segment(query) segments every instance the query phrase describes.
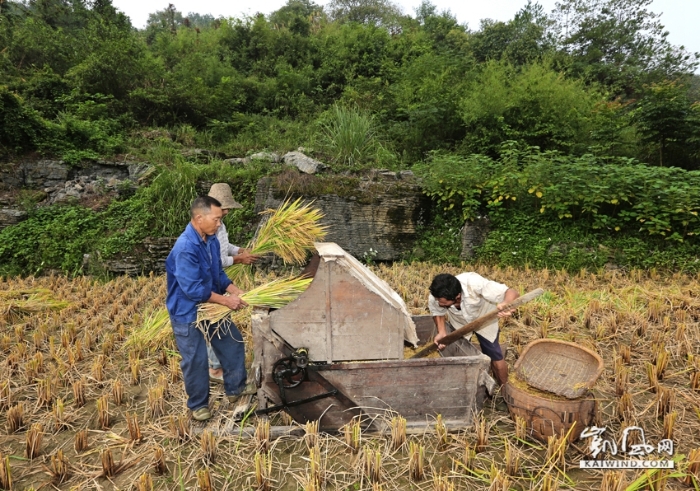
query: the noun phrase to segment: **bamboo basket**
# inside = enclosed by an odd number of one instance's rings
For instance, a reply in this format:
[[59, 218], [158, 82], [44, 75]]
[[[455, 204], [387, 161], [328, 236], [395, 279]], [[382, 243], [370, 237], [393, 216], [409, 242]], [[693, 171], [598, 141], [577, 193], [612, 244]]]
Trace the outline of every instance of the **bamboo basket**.
[[602, 358], [595, 352], [571, 342], [552, 339], [539, 339], [528, 344], [521, 354], [514, 367], [517, 377], [533, 387], [572, 399], [583, 397], [596, 382], [604, 370], [604, 364]]
[[511, 380], [503, 386], [503, 395], [511, 416], [515, 421], [516, 415], [526, 420], [529, 435], [542, 442], [546, 443], [549, 436], [558, 436], [567, 434], [572, 427], [574, 428], [569, 435], [569, 443], [578, 440], [582, 431], [594, 422], [597, 409], [597, 402], [589, 391], [581, 398], [572, 400], [556, 396], [537, 393], [533, 390], [528, 390], [520, 387]]

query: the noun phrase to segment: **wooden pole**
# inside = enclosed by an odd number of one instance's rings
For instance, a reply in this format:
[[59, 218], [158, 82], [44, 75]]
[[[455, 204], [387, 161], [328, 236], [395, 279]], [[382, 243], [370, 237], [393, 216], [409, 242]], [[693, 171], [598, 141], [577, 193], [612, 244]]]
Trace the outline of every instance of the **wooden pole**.
[[[495, 310], [461, 327], [450, 333], [439, 342], [444, 345], [448, 345], [462, 338], [464, 335], [477, 330], [496, 319], [498, 314], [502, 310], [509, 310], [517, 308], [530, 301], [538, 297], [544, 293], [544, 289], [538, 288], [519, 297], [505, 306], [500, 310]], [[420, 358], [424, 357], [436, 350], [437, 346], [433, 341], [421, 350], [412, 356], [411, 359]]]

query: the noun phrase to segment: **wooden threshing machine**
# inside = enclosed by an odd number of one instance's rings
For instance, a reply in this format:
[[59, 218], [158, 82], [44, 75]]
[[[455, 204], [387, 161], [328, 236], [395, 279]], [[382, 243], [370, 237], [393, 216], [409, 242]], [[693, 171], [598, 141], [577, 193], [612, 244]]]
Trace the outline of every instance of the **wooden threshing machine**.
[[309, 273], [314, 278], [308, 289], [295, 301], [279, 310], [256, 308], [251, 316], [254, 350], [253, 375], [258, 388], [258, 414], [285, 409], [299, 424], [319, 419], [320, 430], [335, 431], [360, 415], [366, 424], [378, 431], [385, 430], [390, 418], [398, 414], [406, 418], [408, 426], [426, 426], [440, 413], [447, 426], [456, 427], [470, 426], [474, 413], [482, 408], [488, 387], [493, 387], [493, 381], [488, 374], [490, 359], [467, 343], [448, 350], [450, 355], [439, 358], [404, 359], [404, 343], [414, 344], [431, 339], [433, 324], [431, 316], [411, 316], [399, 295], [358, 261], [334, 243], [317, 243], [316, 247], [320, 259]]

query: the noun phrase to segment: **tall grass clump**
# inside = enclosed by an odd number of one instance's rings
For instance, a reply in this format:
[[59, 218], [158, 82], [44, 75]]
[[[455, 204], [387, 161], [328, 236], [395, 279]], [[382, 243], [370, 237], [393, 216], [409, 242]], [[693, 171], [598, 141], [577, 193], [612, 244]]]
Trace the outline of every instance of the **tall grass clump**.
[[336, 104], [329, 111], [326, 117], [320, 123], [321, 140], [327, 149], [340, 164], [353, 165], [374, 157], [381, 148], [376, 132], [376, 125], [373, 116], [356, 107], [346, 107]]

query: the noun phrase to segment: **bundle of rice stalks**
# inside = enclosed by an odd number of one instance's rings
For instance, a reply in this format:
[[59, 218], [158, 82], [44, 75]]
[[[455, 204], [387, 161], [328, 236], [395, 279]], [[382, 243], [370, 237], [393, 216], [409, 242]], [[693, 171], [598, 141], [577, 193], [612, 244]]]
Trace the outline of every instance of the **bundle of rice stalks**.
[[60, 310], [68, 306], [68, 302], [56, 300], [50, 290], [44, 289], [35, 289], [31, 290], [5, 291], [0, 294], [0, 316], [10, 323], [17, 322], [27, 315], [31, 315], [48, 310]]
[[324, 238], [326, 233], [326, 227], [319, 224], [324, 215], [317, 209], [312, 208], [310, 203], [303, 205], [300, 197], [293, 202], [285, 201], [277, 210], [269, 209], [262, 213], [270, 216], [258, 232], [250, 251], [255, 254], [264, 254], [271, 252], [279, 256], [286, 264], [293, 263], [299, 264], [306, 259], [307, 252], [313, 248], [315, 242]]
[[[306, 290], [311, 282], [313, 278], [308, 278], [289, 277], [274, 280], [264, 285], [258, 287], [243, 294], [240, 298], [251, 306], [275, 308], [281, 308], [294, 300]], [[227, 318], [232, 318], [234, 311], [223, 305], [212, 303], [201, 303], [198, 309], [198, 313], [197, 326], [201, 329], [206, 331], [209, 323], [214, 324], [219, 322]]]
[[144, 320], [140, 328], [134, 329], [131, 335], [124, 344], [124, 349], [131, 349], [140, 350], [146, 348], [154, 348], [163, 346], [172, 336], [172, 332], [169, 315], [167, 309], [163, 308], [151, 312]]
[[[324, 215], [317, 209], [311, 207], [311, 203], [305, 204], [299, 198], [293, 202], [286, 200], [277, 210], [271, 209], [265, 210], [262, 214], [267, 216], [248, 248], [252, 254], [261, 255], [269, 253], [273, 253], [281, 258], [285, 264], [301, 264], [306, 258], [309, 251], [313, 249], [314, 243], [324, 238], [326, 234], [326, 227], [319, 224]], [[252, 284], [252, 277], [249, 266], [238, 264], [226, 268], [226, 273], [237, 286], [244, 288]]]

